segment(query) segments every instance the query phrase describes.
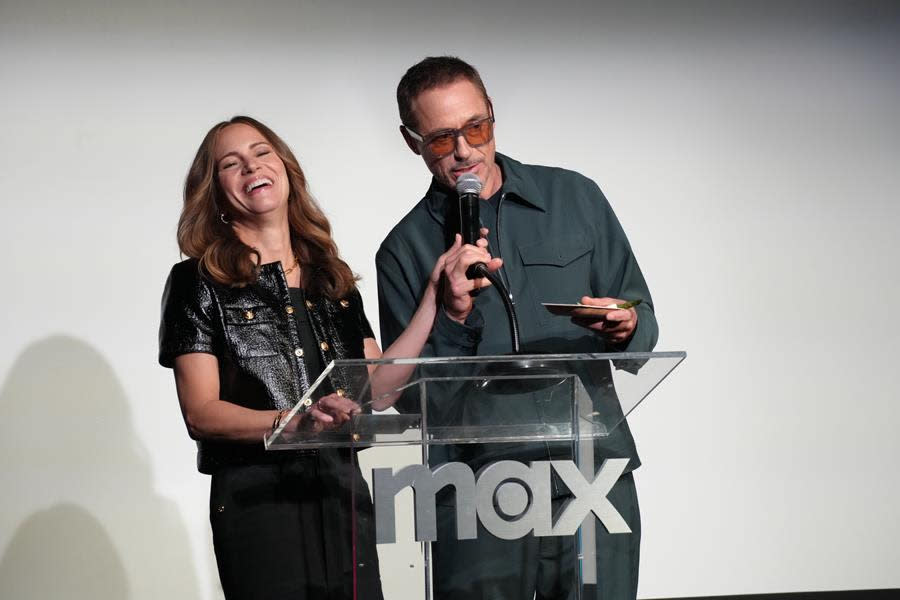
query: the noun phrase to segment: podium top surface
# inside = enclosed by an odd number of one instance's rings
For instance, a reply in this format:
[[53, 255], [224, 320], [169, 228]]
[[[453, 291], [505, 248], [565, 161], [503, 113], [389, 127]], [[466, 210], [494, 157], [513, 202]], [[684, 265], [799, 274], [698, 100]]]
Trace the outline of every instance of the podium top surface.
[[[263, 439], [267, 450], [329, 447], [361, 447], [395, 445], [421, 445], [569, 441], [610, 436], [625, 419], [687, 355], [684, 351], [644, 353], [607, 353], [473, 356], [331, 361], [278, 427]], [[331, 393], [350, 398], [360, 406], [360, 413], [339, 429], [323, 430], [304, 413], [312, 403]]]

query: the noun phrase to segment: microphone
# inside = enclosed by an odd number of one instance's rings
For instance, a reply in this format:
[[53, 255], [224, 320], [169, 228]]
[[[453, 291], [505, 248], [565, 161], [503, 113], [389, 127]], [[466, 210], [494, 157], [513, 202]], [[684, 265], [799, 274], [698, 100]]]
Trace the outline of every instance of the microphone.
[[[483, 186], [481, 180], [473, 173], [465, 173], [456, 180], [456, 189], [459, 199], [459, 215], [460, 231], [463, 244], [475, 245], [480, 236], [480, 215], [479, 196]], [[471, 265], [466, 272], [467, 279], [473, 279], [477, 277], [486, 277], [488, 273], [487, 267], [482, 261]]]
[[480, 236], [480, 217], [479, 196], [483, 186], [481, 180], [473, 173], [465, 173], [456, 180], [456, 190], [459, 197], [459, 218], [462, 240], [464, 244], [475, 245]]
[[[481, 236], [480, 231], [480, 201], [479, 197], [483, 187], [481, 180], [473, 173], [465, 173], [456, 180], [456, 189], [459, 199], [459, 215], [460, 231], [463, 243], [474, 245]], [[485, 263], [479, 262], [471, 265], [466, 272], [466, 278], [471, 279], [483, 277], [489, 280], [500, 295], [509, 319], [512, 348], [514, 354], [519, 354], [520, 350], [519, 331], [515, 308], [512, 302], [509, 292], [501, 278], [495, 273], [490, 272]]]

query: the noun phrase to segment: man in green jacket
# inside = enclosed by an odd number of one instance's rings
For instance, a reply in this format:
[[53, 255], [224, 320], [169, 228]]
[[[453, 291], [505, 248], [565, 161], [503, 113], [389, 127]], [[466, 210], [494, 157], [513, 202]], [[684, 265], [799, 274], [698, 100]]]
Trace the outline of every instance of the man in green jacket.
[[[496, 292], [478, 289], [489, 284], [483, 279], [467, 280], [466, 271], [474, 262], [483, 262], [505, 282], [518, 313], [522, 353], [647, 352], [654, 348], [658, 335], [651, 296], [623, 230], [605, 197], [594, 182], [572, 170], [522, 164], [495, 151], [493, 108], [479, 74], [471, 65], [450, 56], [425, 59], [407, 70], [397, 89], [402, 134], [411, 151], [421, 156], [434, 178], [424, 197], [385, 238], [376, 256], [382, 343], [388, 345], [406, 328], [439, 255], [455, 245], [443, 266], [442, 305], [423, 356], [505, 355], [511, 351], [509, 327], [504, 304]], [[516, 540], [480, 539], [449, 544], [441, 537], [440, 523], [433, 572], [436, 598], [497, 597], [517, 599], [573, 597], [573, 555], [558, 538], [529, 536]], [[640, 519], [631, 471], [641, 464], [626, 422], [598, 447], [601, 458], [630, 458], [628, 468], [607, 496], [631, 528], [632, 534], [608, 534], [602, 526], [597, 526], [599, 583], [596, 598], [636, 598], [640, 534]], [[464, 173], [475, 173], [483, 183], [480, 206], [481, 222], [487, 230], [487, 247], [462, 245], [457, 237], [455, 180]], [[643, 301], [634, 308], [612, 311], [604, 317], [566, 318], [550, 314], [541, 303], [580, 303], [601, 306], [638, 299]]]

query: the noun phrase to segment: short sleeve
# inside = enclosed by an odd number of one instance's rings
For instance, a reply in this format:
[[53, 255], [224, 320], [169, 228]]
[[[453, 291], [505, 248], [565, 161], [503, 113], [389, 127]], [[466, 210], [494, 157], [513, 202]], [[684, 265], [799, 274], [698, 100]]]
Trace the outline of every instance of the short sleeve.
[[354, 290], [353, 294], [360, 307], [358, 313], [359, 321], [358, 325], [364, 339], [367, 338], [375, 338], [375, 335], [370, 323], [366, 316], [363, 306], [362, 298], [358, 290]]
[[208, 283], [204, 281], [200, 275], [196, 261], [190, 260], [174, 265], [166, 282], [162, 298], [161, 317], [159, 332], [159, 363], [163, 366], [169, 368], [173, 367], [175, 357], [184, 354], [197, 352], [215, 354], [219, 344], [219, 337], [216, 333], [212, 292]]

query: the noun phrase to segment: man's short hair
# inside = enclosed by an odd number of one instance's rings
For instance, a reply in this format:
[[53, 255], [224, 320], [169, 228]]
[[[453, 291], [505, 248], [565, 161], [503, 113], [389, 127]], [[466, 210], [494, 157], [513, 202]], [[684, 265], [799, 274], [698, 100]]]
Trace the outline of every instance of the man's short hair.
[[412, 107], [412, 103], [415, 98], [425, 91], [450, 84], [462, 79], [468, 80], [480, 90], [487, 104], [491, 105], [486, 90], [478, 71], [473, 66], [454, 56], [440, 56], [438, 57], [428, 57], [409, 68], [398, 84], [397, 93], [397, 99], [401, 122], [406, 126], [416, 130], [418, 126]]

